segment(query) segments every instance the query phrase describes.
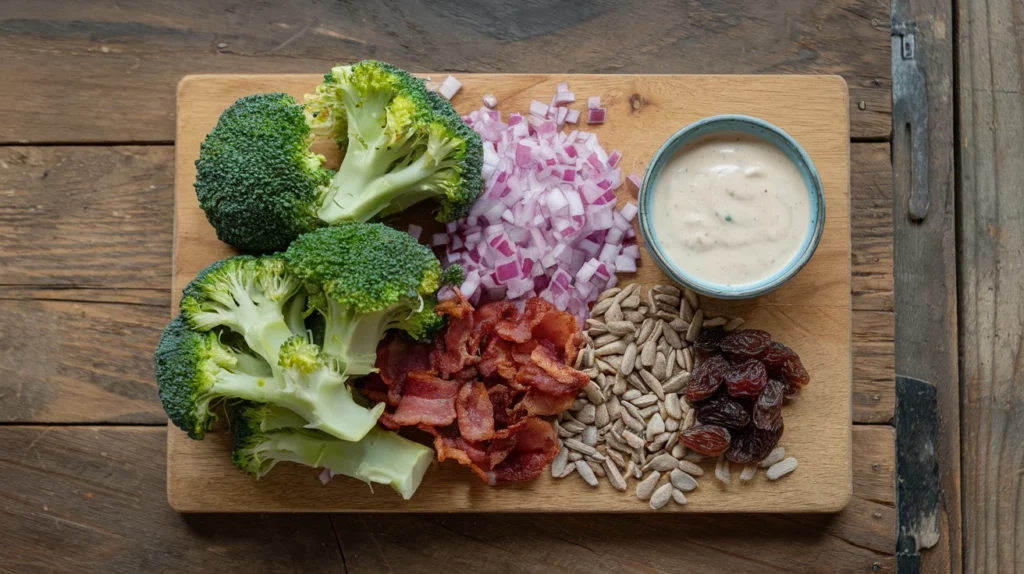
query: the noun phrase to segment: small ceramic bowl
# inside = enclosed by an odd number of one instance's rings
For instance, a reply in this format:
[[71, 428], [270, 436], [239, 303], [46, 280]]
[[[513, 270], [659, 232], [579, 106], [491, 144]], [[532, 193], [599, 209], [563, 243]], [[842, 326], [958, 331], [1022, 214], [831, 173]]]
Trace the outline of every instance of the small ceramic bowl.
[[[810, 259], [819, 243], [825, 222], [825, 202], [823, 188], [817, 171], [809, 156], [793, 138], [781, 129], [761, 119], [742, 115], [717, 115], [694, 122], [675, 133], [661, 146], [652, 159], [641, 183], [639, 195], [639, 214], [640, 228], [648, 249], [658, 266], [674, 281], [703, 295], [721, 299], [748, 299], [760, 296], [777, 288], [794, 276]], [[686, 144], [703, 136], [723, 132], [738, 132], [756, 136], [776, 146], [795, 164], [802, 177], [809, 196], [811, 214], [808, 231], [798, 252], [782, 267], [772, 275], [756, 282], [738, 285], [726, 285], [709, 282], [690, 275], [668, 258], [662, 248], [652, 221], [652, 199], [658, 178], [667, 162]]]

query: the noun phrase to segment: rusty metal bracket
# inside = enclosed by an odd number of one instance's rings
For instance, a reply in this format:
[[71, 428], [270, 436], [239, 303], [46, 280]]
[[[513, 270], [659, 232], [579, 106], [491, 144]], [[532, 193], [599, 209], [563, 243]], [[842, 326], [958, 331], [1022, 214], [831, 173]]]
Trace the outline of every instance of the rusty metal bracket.
[[894, 18], [891, 26], [893, 113], [893, 150], [900, 149], [909, 151], [910, 174], [896, 174], [896, 177], [910, 177], [909, 215], [912, 220], [921, 221], [926, 217], [930, 200], [928, 181], [928, 128], [927, 101], [924, 59], [917, 57], [916, 25], [913, 21], [903, 22]]

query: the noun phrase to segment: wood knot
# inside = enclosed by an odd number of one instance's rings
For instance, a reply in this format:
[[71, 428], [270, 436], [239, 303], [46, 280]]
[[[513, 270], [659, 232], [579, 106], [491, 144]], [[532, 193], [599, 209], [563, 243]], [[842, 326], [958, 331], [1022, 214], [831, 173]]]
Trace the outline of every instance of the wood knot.
[[629, 99], [631, 108], [633, 112], [639, 111], [646, 103], [645, 99], [641, 95], [634, 93]]

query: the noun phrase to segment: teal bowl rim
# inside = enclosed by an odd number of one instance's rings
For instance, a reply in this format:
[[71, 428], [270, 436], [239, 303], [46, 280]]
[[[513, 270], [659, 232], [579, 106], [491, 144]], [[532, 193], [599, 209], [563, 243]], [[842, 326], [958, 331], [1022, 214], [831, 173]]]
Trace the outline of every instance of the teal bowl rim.
[[[817, 169], [807, 153], [794, 138], [780, 128], [762, 119], [739, 114], [725, 114], [707, 117], [687, 125], [670, 136], [655, 153], [647, 168], [639, 190], [638, 204], [640, 229], [648, 250], [659, 267], [674, 281], [703, 295], [721, 299], [751, 299], [773, 291], [797, 274], [811, 258], [819, 243], [823, 232], [826, 213], [824, 191]], [[756, 282], [738, 285], [722, 285], [701, 280], [691, 276], [674, 264], [663, 251], [650, 218], [653, 188], [666, 162], [684, 145], [697, 138], [710, 134], [739, 131], [760, 137], [779, 148], [795, 164], [803, 179], [811, 202], [811, 216], [808, 231], [797, 254], [774, 274]]]

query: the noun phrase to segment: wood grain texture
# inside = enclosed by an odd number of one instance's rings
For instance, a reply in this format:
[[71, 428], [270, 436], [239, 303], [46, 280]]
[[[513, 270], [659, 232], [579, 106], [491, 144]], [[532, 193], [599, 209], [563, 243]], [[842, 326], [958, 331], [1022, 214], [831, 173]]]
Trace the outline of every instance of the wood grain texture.
[[4, 541], [0, 546], [0, 571], [7, 573], [67, 572], [224, 572], [343, 571], [344, 564], [328, 517], [287, 515], [236, 517], [227, 515], [184, 518], [167, 507], [163, 495], [165, 428], [35, 427], [1, 426], [0, 431], [0, 526]]
[[[474, 572], [517, 573], [579, 572], [668, 573], [685, 569], [692, 572], [893, 572], [894, 520], [891, 504], [894, 462], [892, 430], [884, 427], [854, 427], [854, 498], [846, 510], [836, 515], [784, 515], [691, 516], [659, 515], [444, 514], [293, 516], [176, 515], [165, 505], [163, 488], [165, 429], [156, 428], [67, 427], [53, 428], [0, 426], [0, 490], [5, 512], [0, 513], [0, 530], [6, 535], [0, 549], [0, 570], [7, 572], [135, 572], [226, 571], [329, 571], [368, 574], [380, 572], [429, 573], [458, 569]], [[339, 536], [336, 544], [329, 519]]]
[[[137, 5], [113, 0], [7, 0], [0, 25], [0, 143], [172, 141], [174, 134], [174, 86], [182, 76], [195, 73], [324, 73], [334, 64], [373, 56], [417, 71], [597, 73], [791, 73], [840, 74], [849, 82], [852, 132], [855, 137], [885, 138], [890, 132], [889, 4], [874, 0], [709, 2], [701, 0], [612, 1], [544, 0], [509, 4], [497, 0], [374, 2], [236, 2], [232, 0], [151, 0]], [[56, 109], [74, 109], [58, 122], [38, 121]], [[72, 89], [53, 89], [55, 76]]]
[[[809, 264], [783, 288], [756, 300], [744, 302], [705, 301], [707, 311], [746, 318], [750, 327], [766, 328], [800, 354], [814, 381], [786, 411], [787, 431], [783, 443], [801, 462], [800, 471], [777, 485], [761, 477], [746, 485], [735, 485], [726, 493], [711, 489], [677, 510], [717, 512], [830, 512], [842, 508], [850, 497], [851, 341], [849, 190], [849, 136], [847, 128], [845, 83], [839, 77], [785, 76], [626, 76], [462, 75], [465, 86], [453, 102], [461, 114], [476, 108], [484, 92], [494, 92], [505, 112], [528, 109], [530, 99], [547, 99], [562, 79], [580, 93], [600, 93], [610, 121], [594, 129], [607, 149], [621, 149], [623, 169], [640, 173], [662, 142], [679, 128], [705, 116], [723, 113], [743, 113], [767, 119], [796, 138], [815, 162], [825, 190], [828, 213], [821, 242]], [[392, 492], [372, 494], [360, 483], [341, 479], [326, 489], [313, 488], [316, 477], [306, 469], [285, 467], [258, 484], [232, 470], [227, 452], [231, 448], [223, 435], [200, 441], [190, 441], [178, 430], [170, 429], [168, 497], [173, 507], [184, 512], [248, 511], [591, 511], [640, 512], [650, 507], [605, 485], [593, 494], [581, 480], [557, 481], [548, 474], [529, 484], [499, 489], [489, 488], [453, 463], [430, 471], [413, 499], [402, 504]], [[312, 90], [319, 80], [316, 76], [190, 76], [179, 87], [176, 171], [174, 290], [179, 290], [209, 263], [228, 254], [200, 210], [192, 187], [199, 145], [224, 109], [243, 94], [281, 90], [298, 95]], [[643, 249], [639, 273], [622, 279], [650, 285], [668, 281]], [[619, 188], [620, 203], [633, 198], [637, 190], [630, 183]], [[645, 103], [638, 112], [631, 110], [630, 98], [638, 96]]]
[[966, 572], [1008, 572], [1024, 570], [1024, 357], [1024, 204], [1020, 199], [1024, 183], [1024, 23], [1021, 19], [1021, 3], [1005, 0], [959, 3], [959, 55], [960, 59], [958, 168], [959, 290], [961, 373], [963, 560]]
[[[904, 118], [896, 120], [893, 142], [894, 210], [895, 365], [897, 374], [920, 379], [936, 386], [939, 433], [936, 455], [938, 463], [942, 505], [937, 511], [937, 529], [923, 528], [917, 534], [922, 548], [930, 548], [922, 553], [922, 571], [961, 572], [960, 449], [960, 391], [958, 381], [957, 331], [956, 220], [953, 149], [953, 14], [951, 0], [897, 0], [892, 3], [895, 17], [904, 22], [916, 22], [916, 61], [925, 73], [928, 123], [927, 138], [927, 165], [910, 166], [910, 141]], [[910, 185], [913, 169], [928, 170], [930, 207], [923, 222], [910, 219]]]

